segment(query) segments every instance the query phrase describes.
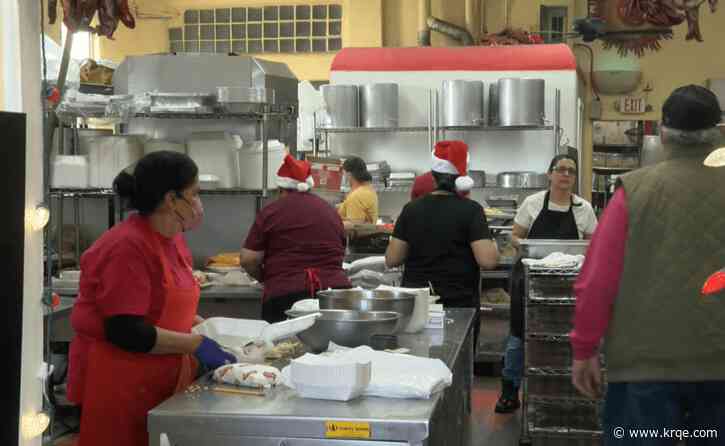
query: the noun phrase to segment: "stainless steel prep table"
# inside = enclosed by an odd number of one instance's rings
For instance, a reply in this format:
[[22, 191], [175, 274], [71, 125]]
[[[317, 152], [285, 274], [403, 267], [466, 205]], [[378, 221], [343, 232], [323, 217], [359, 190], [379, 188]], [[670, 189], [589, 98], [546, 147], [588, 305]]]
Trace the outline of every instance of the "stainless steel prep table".
[[[373, 444], [377, 446], [396, 445], [463, 445], [464, 423], [470, 413], [470, 392], [473, 373], [473, 349], [472, 330], [473, 310], [467, 309], [447, 309], [445, 329], [439, 330], [426, 330], [419, 334], [399, 336], [399, 345], [410, 348], [413, 354], [442, 359], [453, 371], [453, 385], [428, 400], [407, 400], [364, 397], [348, 402], [338, 402], [299, 398], [294, 391], [282, 385], [270, 390], [265, 397], [243, 396], [216, 393], [205, 389], [193, 394], [178, 394], [151, 411], [148, 418], [150, 446], [160, 446], [161, 434], [166, 434], [172, 446], [241, 446], [245, 445], [266, 446], [360, 446]], [[340, 439], [326, 438], [326, 424], [329, 420], [369, 424], [370, 437], [366, 439]], [[199, 384], [207, 385], [209, 377], [204, 377]]]
[[[261, 310], [262, 288], [245, 286], [212, 286], [201, 290], [201, 294], [198, 312], [202, 317], [227, 317], [249, 319], [261, 319]], [[52, 318], [52, 342], [71, 342], [73, 332], [70, 323], [70, 314], [73, 303], [78, 293], [78, 288], [56, 288], [52, 290], [61, 297], [61, 306], [54, 311]]]

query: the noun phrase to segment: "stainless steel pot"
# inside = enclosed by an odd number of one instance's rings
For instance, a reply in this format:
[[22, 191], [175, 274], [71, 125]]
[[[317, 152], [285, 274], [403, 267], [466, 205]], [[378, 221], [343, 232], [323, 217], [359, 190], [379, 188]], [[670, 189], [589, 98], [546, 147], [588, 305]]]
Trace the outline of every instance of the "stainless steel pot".
[[360, 109], [361, 123], [362, 127], [371, 128], [394, 128], [399, 126], [399, 89], [397, 84], [391, 83], [379, 83], [377, 84], [368, 84], [360, 87]]
[[442, 102], [443, 126], [475, 126], [480, 125], [483, 117], [483, 95], [484, 83], [480, 81], [450, 80], [445, 80], [442, 85]]
[[323, 125], [330, 128], [353, 128], [359, 126], [359, 90], [357, 86], [353, 85], [323, 85], [321, 89], [324, 101], [327, 109], [328, 119]]
[[501, 126], [539, 126], [544, 124], [545, 108], [545, 81], [541, 79], [519, 78], [507, 78], [498, 80], [498, 116]]
[[489, 88], [488, 118], [488, 124], [491, 126], [496, 126], [500, 125], [498, 111], [499, 104], [498, 97], [498, 84], [491, 84]]
[[548, 187], [548, 178], [546, 174], [534, 172], [502, 172], [497, 175], [497, 183], [498, 187], [507, 188], [513, 188], [524, 189], [528, 188], [535, 189], [542, 189]]
[[647, 135], [643, 137], [643, 144], [641, 150], [641, 158], [640, 163], [642, 167], [655, 164], [664, 160], [666, 156], [664, 146], [663, 146], [659, 135]]

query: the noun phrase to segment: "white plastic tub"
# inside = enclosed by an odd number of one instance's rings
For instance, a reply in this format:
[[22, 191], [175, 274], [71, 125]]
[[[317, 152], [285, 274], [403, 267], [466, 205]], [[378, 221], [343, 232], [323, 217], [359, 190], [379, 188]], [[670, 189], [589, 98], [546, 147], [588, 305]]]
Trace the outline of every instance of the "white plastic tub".
[[219, 178], [218, 184], [220, 188], [232, 188], [237, 187], [237, 175], [234, 166], [234, 148], [228, 136], [223, 132], [199, 132], [189, 136], [186, 144], [189, 156], [195, 161], [199, 169], [199, 175], [213, 175]]
[[89, 187], [89, 170], [87, 156], [80, 156], [58, 155], [53, 159], [53, 167], [51, 179], [51, 185], [55, 188], [75, 188], [81, 189]]
[[[262, 188], [262, 177], [263, 153], [261, 140], [249, 144], [245, 144], [243, 148], [236, 151], [236, 164], [239, 180], [239, 188], [257, 190]], [[286, 153], [285, 146], [277, 140], [270, 140], [268, 143], [268, 189], [277, 189], [276, 177], [277, 172], [283, 161]]]

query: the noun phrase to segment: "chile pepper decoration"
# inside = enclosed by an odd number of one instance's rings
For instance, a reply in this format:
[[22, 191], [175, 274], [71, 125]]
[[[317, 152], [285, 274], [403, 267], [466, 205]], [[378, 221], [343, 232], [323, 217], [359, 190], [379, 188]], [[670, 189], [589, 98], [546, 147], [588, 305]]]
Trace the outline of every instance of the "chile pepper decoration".
[[702, 289], [702, 294], [706, 296], [718, 293], [725, 290], [725, 269], [721, 269], [710, 276], [708, 278], [705, 282]]

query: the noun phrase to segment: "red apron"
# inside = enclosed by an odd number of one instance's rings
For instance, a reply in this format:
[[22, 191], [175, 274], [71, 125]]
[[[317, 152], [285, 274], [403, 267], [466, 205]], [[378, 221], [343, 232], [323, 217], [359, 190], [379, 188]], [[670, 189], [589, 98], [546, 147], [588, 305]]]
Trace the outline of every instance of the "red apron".
[[[102, 340], [94, 340], [89, 349], [83, 394], [80, 435], [77, 446], [148, 446], [147, 413], [177, 392], [186, 388], [195, 379], [196, 363], [192, 355], [158, 355], [126, 352]], [[161, 259], [163, 271], [163, 294], [165, 301], [159, 320], [154, 324], [158, 327], [177, 332], [190, 333], [197, 312], [200, 290], [197, 284], [191, 288], [177, 288], [157, 235], [148, 227], [148, 239]], [[186, 267], [190, 268], [184, 257], [180, 256]]]

